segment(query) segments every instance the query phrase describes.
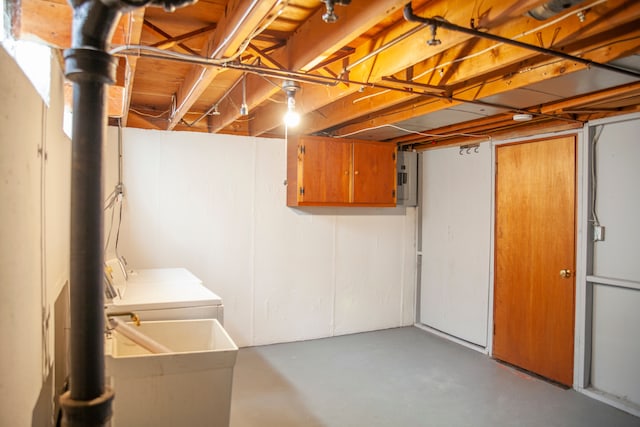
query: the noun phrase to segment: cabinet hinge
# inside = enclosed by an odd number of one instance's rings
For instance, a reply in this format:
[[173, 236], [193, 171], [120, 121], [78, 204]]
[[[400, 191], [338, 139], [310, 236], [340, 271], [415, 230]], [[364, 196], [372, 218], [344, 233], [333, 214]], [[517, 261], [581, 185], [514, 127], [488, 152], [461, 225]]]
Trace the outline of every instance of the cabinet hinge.
[[301, 197], [302, 196], [306, 193], [305, 192], [304, 187], [300, 187], [299, 192]]
[[395, 162], [396, 158], [396, 153], [393, 153], [392, 156], [392, 158]]
[[394, 197], [395, 199], [396, 195], [396, 190], [392, 190], [392, 197]]
[[304, 145], [300, 145], [300, 154], [305, 154], [305, 147]]

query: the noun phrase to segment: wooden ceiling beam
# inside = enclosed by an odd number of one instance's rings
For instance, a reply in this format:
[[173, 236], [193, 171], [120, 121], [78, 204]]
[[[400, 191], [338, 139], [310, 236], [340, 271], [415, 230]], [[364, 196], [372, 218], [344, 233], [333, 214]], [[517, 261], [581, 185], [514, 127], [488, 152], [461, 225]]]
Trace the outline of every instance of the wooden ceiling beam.
[[[65, 49], [71, 47], [71, 36], [73, 11], [67, 0], [22, 0], [6, 2], [11, 5], [12, 21], [12, 36], [17, 39], [40, 41], [54, 48]], [[115, 44], [125, 44], [128, 38], [130, 21], [129, 14], [124, 14], [117, 24], [111, 42]], [[134, 17], [140, 15], [133, 13]]]
[[317, 64], [308, 71], [311, 71], [323, 68], [334, 62], [350, 56], [355, 52], [355, 48], [343, 47], [337, 51], [329, 58]]
[[[549, 61], [532, 67], [528, 66], [520, 72], [510, 74], [504, 77], [481, 83], [458, 90], [452, 95], [457, 99], [463, 101], [481, 99], [552, 78], [587, 69], [586, 65], [567, 60]], [[373, 112], [366, 116], [356, 124], [345, 126], [334, 132], [338, 136], [360, 131], [373, 127], [396, 123], [418, 116], [435, 112], [462, 103], [458, 100], [449, 103], [434, 99], [428, 99], [421, 102], [419, 97], [414, 97], [414, 102], [405, 103], [397, 106], [397, 111], [387, 111], [383, 114]], [[603, 40], [603, 44], [600, 48], [592, 50], [585, 57], [596, 61], [603, 60], [610, 61], [628, 55], [630, 51], [638, 51], [637, 37], [640, 37], [640, 28], [632, 33], [627, 33], [626, 39]]]
[[[400, 145], [433, 144], [438, 141], [437, 146], [452, 145], [468, 142], [470, 138], [454, 135], [458, 133], [474, 133], [485, 132], [488, 137], [502, 137], [515, 135], [510, 129], [528, 125], [515, 123], [510, 114], [488, 117], [429, 130], [430, 133], [438, 134], [438, 136], [428, 137], [421, 135], [413, 134], [395, 138], [389, 141]], [[624, 97], [640, 92], [640, 82], [631, 83], [562, 101], [549, 103], [540, 108], [540, 112], [544, 114], [563, 114], [571, 113], [566, 109], [582, 106], [594, 105], [602, 101]], [[607, 115], [614, 113], [622, 114], [629, 111], [612, 110], [606, 111], [578, 111], [574, 112], [585, 116], [600, 113]], [[571, 129], [581, 127], [580, 123], [573, 124], [568, 122], [563, 128]], [[536, 120], [548, 122], [551, 118], [543, 118]], [[560, 116], [557, 120], [558, 125], [563, 121]], [[583, 117], [578, 120], [586, 121], [588, 117]], [[630, 109], [638, 109], [634, 104]], [[523, 136], [519, 130], [518, 136]], [[533, 128], [538, 129], [538, 124]], [[531, 130], [531, 125], [526, 128]]]
[[193, 38], [198, 37], [210, 32], [214, 31], [217, 26], [216, 24], [214, 24], [174, 37], [169, 37], [162, 41], [156, 43], [151, 46], [156, 47], [162, 49], [168, 49], [176, 45]]
[[264, 50], [262, 50], [250, 43], [248, 47], [257, 54], [266, 65], [273, 68], [281, 70], [285, 69], [284, 65], [279, 62], [275, 59], [269, 53]]
[[[429, 130], [429, 133], [440, 135], [441, 138], [449, 135], [463, 133], [477, 133], [491, 130], [497, 126], [501, 126], [509, 124], [513, 122], [511, 113], [485, 117], [466, 122], [441, 127], [435, 130]], [[416, 134], [409, 134], [397, 138], [393, 138], [390, 142], [400, 145], [408, 145], [423, 142], [428, 140], [437, 139], [438, 137], [431, 138]]]
[[561, 113], [569, 109], [574, 109], [599, 103], [620, 97], [633, 96], [635, 92], [640, 90], [640, 82], [635, 82], [616, 87], [599, 91], [582, 96], [575, 97], [558, 102], [543, 106], [540, 110], [541, 113], [548, 114]]
[[[278, 63], [286, 65], [289, 70], [308, 70], [321, 63], [365, 32], [386, 17], [399, 11], [405, 4], [407, 0], [381, 0], [374, 2], [354, 2], [347, 7], [340, 9], [340, 21], [335, 24], [327, 24], [322, 20], [323, 8], [319, 8], [287, 41], [287, 46], [273, 53], [270, 57]], [[253, 79], [247, 86], [247, 103], [252, 110], [273, 96], [280, 89], [261, 79]], [[217, 131], [232, 123], [238, 116], [237, 111], [220, 111], [223, 113], [213, 119], [212, 130]], [[241, 92], [237, 90], [229, 96], [237, 103], [241, 102]]]
[[[509, 38], [516, 38], [519, 34], [530, 33], [525, 37], [521, 37], [516, 40], [537, 46], [541, 40], [544, 47], [564, 53], [572, 52], [579, 57], [586, 45], [602, 44], [601, 37], [614, 38], [626, 32], [625, 25], [632, 23], [640, 18], [640, 2], [633, 0], [609, 0], [585, 15], [583, 23], [573, 15], [555, 25], [539, 29], [541, 23], [530, 18], [524, 17], [512, 21], [494, 34]], [[518, 64], [541, 55], [535, 52], [511, 45], [498, 43], [484, 39], [475, 39], [459, 45], [447, 52], [416, 65], [413, 70], [417, 80], [426, 83], [438, 86], [443, 85], [449, 86], [476, 78], [500, 68]], [[548, 59], [555, 58], [549, 54]], [[449, 36], [443, 33], [442, 38]]]
[[[205, 45], [204, 51], [206, 57], [216, 59], [226, 58], [235, 54], [244, 42], [259, 26], [269, 15], [278, 2], [277, 0], [263, 0], [256, 3], [252, 0], [236, 0], [229, 3], [224, 15], [213, 32], [209, 36]], [[176, 107], [170, 118], [167, 129], [171, 130], [175, 127], [216, 77], [221, 70], [217, 68], [193, 65], [176, 95]]]
[[[172, 39], [172, 35], [166, 32], [154, 24], [149, 21], [150, 20], [144, 19], [144, 26], [161, 37], [163, 39], [158, 43], [163, 43], [168, 40]], [[199, 55], [195, 51], [190, 48], [183, 43], [174, 43], [173, 46], [177, 45], [183, 53], [187, 53], [193, 55]], [[155, 44], [151, 46], [157, 46]]]
[[[380, 54], [372, 57], [350, 70], [348, 76], [350, 80], [364, 82], [379, 82], [383, 77], [392, 75], [462, 42], [468, 40], [472, 36], [452, 32], [440, 46], [427, 46], [426, 41], [432, 37], [425, 26], [424, 30], [393, 45]], [[508, 22], [522, 15], [541, 2], [532, 0], [524, 0], [513, 4], [495, 0], [482, 3], [477, 15], [482, 17], [482, 25], [491, 28]], [[339, 85], [334, 87], [314, 86], [306, 85], [297, 98], [297, 105], [302, 113], [316, 110], [336, 100], [352, 94], [360, 89], [359, 87]], [[429, 1], [424, 8], [414, 8], [418, 13], [431, 16], [442, 16], [453, 22], [464, 22], [476, 15], [477, 4], [473, 3], [458, 4], [452, 9], [450, 1], [444, 0]], [[367, 57], [372, 51], [402, 36], [420, 24], [410, 22], [401, 22], [383, 34], [357, 47], [353, 60]], [[258, 115], [251, 125], [251, 134], [260, 135], [279, 125], [282, 112], [278, 109], [271, 108]], [[331, 67], [336, 74], [342, 74], [342, 66], [333, 64]]]
[[[588, 68], [584, 65], [569, 61], [557, 62], [542, 56], [536, 58], [523, 60], [517, 64], [522, 68], [513, 70], [498, 79], [507, 82], [504, 86], [490, 84], [470, 99], [475, 99], [500, 93], [567, 73]], [[307, 131], [316, 132], [328, 128], [333, 124], [355, 119], [359, 117], [376, 116], [377, 111], [397, 105], [399, 110], [404, 111], [408, 100], [419, 98], [421, 96], [390, 92], [371, 97], [370, 101], [359, 104], [356, 108], [340, 103], [321, 110], [323, 117], [313, 120], [313, 126]], [[628, 40], [640, 36], [638, 30], [639, 26], [631, 24], [637, 29], [631, 32], [622, 25], [622, 34], [617, 34], [614, 38], [609, 34], [605, 36], [601, 34], [599, 40], [600, 48], [591, 48], [589, 53], [575, 52], [585, 58], [604, 63], [628, 55], [632, 52], [640, 50], [636, 40]], [[465, 84], [470, 88], [478, 87], [478, 83], [486, 86], [486, 82], [478, 82], [468, 85], [477, 75], [461, 76], [463, 85], [458, 83], [457, 94], [464, 90]], [[396, 116], [387, 114], [384, 118], [378, 118], [376, 122], [394, 123], [396, 117], [404, 119], [406, 115], [400, 114]], [[346, 128], [349, 133], [356, 130], [351, 126]], [[545, 70], [532, 71], [542, 66]], [[535, 64], [541, 60], [546, 60], [546, 62]], [[442, 104], [440, 109], [447, 106]], [[420, 112], [413, 110], [416, 115]]]
[[[476, 51], [465, 48], [463, 43], [414, 67], [414, 74], [421, 77], [419, 81], [434, 84], [444, 84], [457, 85], [459, 88], [483, 77], [488, 73], [496, 73], [496, 67], [514, 65], [525, 71], [529, 66], [535, 66], [535, 62], [546, 58], [526, 50], [503, 45], [489, 51], [486, 50], [491, 45], [489, 41], [483, 41], [487, 43], [477, 43], [475, 47]], [[376, 111], [398, 105], [401, 110], [408, 100], [415, 99], [420, 95], [406, 95], [395, 91], [371, 97], [370, 102], [360, 104], [349, 111], [348, 105], [342, 104], [321, 110], [325, 116], [312, 121], [313, 125], [307, 132], [316, 132], [330, 127], [336, 124], [368, 115], [375, 115]], [[573, 27], [574, 34], [563, 30], [561, 36], [563, 40], [571, 40], [577, 45], [575, 33], [593, 37], [600, 35], [599, 45], [605, 45], [611, 41], [621, 38], [620, 33], [628, 37], [627, 29], [623, 27], [635, 16], [640, 15], [640, 4], [625, 13], [622, 6], [625, 1], [611, 1], [612, 13], [600, 11], [616, 21], [616, 26], [611, 26], [608, 22], [602, 22], [599, 15], [592, 13], [588, 14], [589, 18], [579, 27]], [[617, 49], [617, 54], [602, 48], [599, 57], [585, 56], [597, 62], [606, 62], [626, 54], [624, 49]], [[470, 56], [470, 58], [458, 64], [455, 70], [450, 72], [448, 68], [438, 70], [437, 63], [451, 64], [464, 56]], [[550, 38], [556, 32], [553, 26], [542, 30], [542, 38]], [[519, 28], [515, 21], [508, 26]], [[583, 55], [581, 50], [573, 53]], [[607, 32], [611, 33], [604, 37], [602, 33]], [[477, 53], [486, 52], [482, 56]]]
[[[533, 122], [513, 122], [509, 125], [502, 126], [494, 129], [486, 133], [486, 138], [494, 140], [504, 140], [519, 137], [536, 136], [542, 133], [557, 132], [576, 129], [582, 129], [583, 125], [579, 123], [573, 123], [560, 120], [548, 119], [543, 119]], [[455, 137], [427, 140], [410, 144], [418, 151], [425, 151], [431, 149], [477, 143], [482, 141], [462, 136]]]
[[[16, 39], [35, 40], [42, 42], [53, 48], [64, 49], [71, 47], [71, 34], [73, 15], [73, 10], [65, 0], [22, 0], [12, 4], [19, 9], [12, 11], [14, 15], [12, 27], [12, 34]], [[137, 59], [132, 57], [124, 61], [120, 61], [118, 66], [116, 83], [107, 87], [108, 97], [108, 114], [112, 117], [123, 117], [125, 125], [131, 96], [131, 90]], [[115, 28], [111, 42], [115, 44], [136, 44], [140, 41], [144, 11], [143, 7], [122, 15]], [[71, 91], [65, 91], [65, 103], [71, 106]]]

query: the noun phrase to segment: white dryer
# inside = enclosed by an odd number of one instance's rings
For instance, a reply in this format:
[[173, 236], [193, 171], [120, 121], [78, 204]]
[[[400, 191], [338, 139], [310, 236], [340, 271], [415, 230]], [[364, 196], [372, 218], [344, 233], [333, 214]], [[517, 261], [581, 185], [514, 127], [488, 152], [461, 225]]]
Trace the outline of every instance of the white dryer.
[[128, 271], [126, 277], [121, 271], [119, 266], [110, 261], [112, 283], [115, 291], [113, 298], [105, 300], [106, 314], [135, 312], [142, 321], [157, 320], [208, 319], [217, 319], [222, 325], [224, 318], [224, 306], [221, 298], [202, 284], [202, 281], [185, 268], [169, 268], [134, 270]]

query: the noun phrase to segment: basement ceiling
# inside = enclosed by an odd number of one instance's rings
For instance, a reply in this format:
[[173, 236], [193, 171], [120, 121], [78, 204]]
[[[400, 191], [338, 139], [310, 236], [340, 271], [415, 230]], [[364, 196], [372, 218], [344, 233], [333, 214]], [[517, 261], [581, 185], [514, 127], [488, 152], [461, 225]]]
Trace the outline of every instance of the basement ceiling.
[[[109, 122], [127, 127], [277, 137], [286, 134], [282, 119], [288, 105], [283, 81], [296, 81], [301, 88], [295, 92], [296, 108], [303, 120], [294, 132], [385, 141], [419, 149], [563, 129], [580, 128], [586, 120], [640, 111], [640, 2], [633, 0], [514, 1], [490, 0], [476, 1], [414, 0], [409, 9], [418, 18], [434, 18], [438, 25], [407, 21], [403, 15], [407, 0], [339, 1], [334, 4], [335, 22], [325, 22], [331, 0], [202, 0], [171, 13], [149, 6], [121, 17], [110, 47], [119, 60], [117, 83], [109, 89]], [[12, 9], [12, 34], [19, 39], [37, 39], [60, 50], [70, 47], [71, 9], [63, 0], [17, 0]], [[485, 38], [484, 33], [551, 50], [545, 53]], [[513, 115], [531, 113], [532, 121], [515, 122]], [[537, 20], [527, 12], [556, 9]], [[477, 31], [468, 33], [447, 27], [444, 23]], [[248, 107], [248, 114], [240, 114], [243, 103]]]

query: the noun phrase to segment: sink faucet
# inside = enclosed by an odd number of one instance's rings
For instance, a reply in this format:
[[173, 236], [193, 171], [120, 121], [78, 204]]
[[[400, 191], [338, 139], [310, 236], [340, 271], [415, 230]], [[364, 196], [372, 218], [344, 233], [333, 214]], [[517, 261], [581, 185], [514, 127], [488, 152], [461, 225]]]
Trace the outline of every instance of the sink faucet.
[[114, 313], [108, 313], [106, 314], [107, 320], [112, 317], [116, 317], [129, 316], [131, 320], [135, 323], [136, 326], [140, 326], [140, 319], [138, 315], [136, 313], [132, 312], [116, 312]]

